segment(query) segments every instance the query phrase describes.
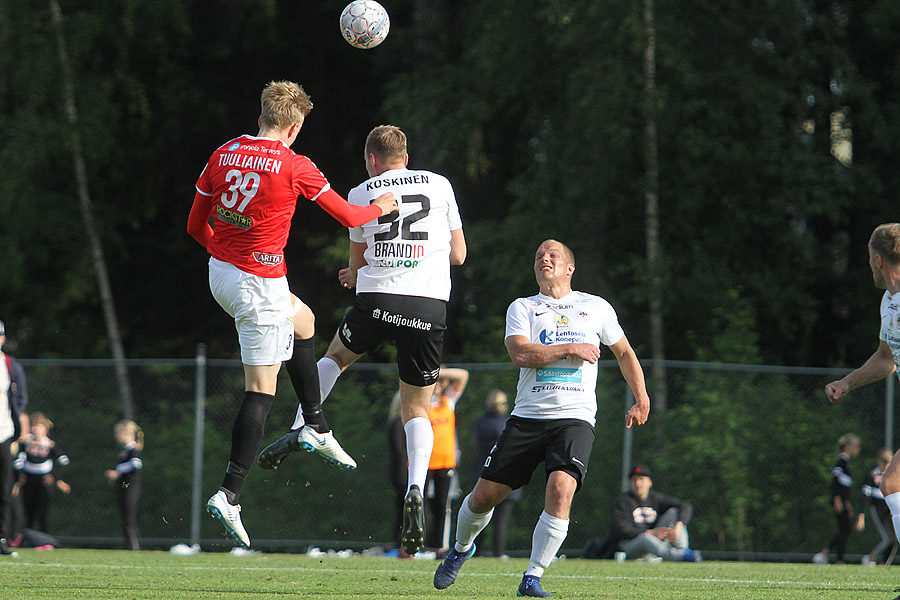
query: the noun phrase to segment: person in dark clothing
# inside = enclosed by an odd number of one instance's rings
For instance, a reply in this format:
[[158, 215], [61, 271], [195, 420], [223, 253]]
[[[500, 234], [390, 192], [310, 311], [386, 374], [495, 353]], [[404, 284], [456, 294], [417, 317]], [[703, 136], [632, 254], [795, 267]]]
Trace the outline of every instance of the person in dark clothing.
[[[499, 389], [493, 389], [488, 394], [485, 404], [485, 413], [474, 422], [474, 434], [476, 445], [475, 475], [473, 480], [477, 481], [488, 456], [503, 430], [508, 418], [507, 412], [508, 408], [507, 395]], [[506, 555], [506, 541], [509, 521], [514, 503], [522, 498], [524, 491], [520, 488], [510, 492], [506, 499], [494, 508], [494, 514], [490, 525], [493, 535], [493, 556], [502, 557]], [[475, 544], [478, 549], [486, 546], [481, 542], [485, 534], [483, 530], [476, 539]]]
[[630, 490], [619, 495], [613, 502], [611, 536], [619, 551], [625, 553], [626, 558], [633, 559], [649, 555], [672, 561], [698, 562], [702, 559], [700, 553], [689, 548], [689, 538], [686, 526], [692, 516], [693, 509], [691, 503], [652, 490], [651, 472], [644, 466], [635, 466], [630, 473]]
[[854, 433], [848, 433], [841, 436], [838, 441], [838, 452], [836, 463], [831, 472], [831, 505], [835, 515], [838, 529], [826, 547], [819, 553], [813, 556], [813, 562], [817, 564], [824, 564], [829, 562], [829, 555], [833, 549], [836, 553], [836, 564], [844, 564], [846, 547], [851, 531], [852, 522], [855, 514], [850, 501], [850, 493], [852, 481], [849, 464], [851, 459], [860, 453], [860, 440]]
[[857, 531], [863, 531], [865, 527], [865, 517], [868, 512], [874, 527], [880, 536], [880, 542], [874, 547], [870, 553], [862, 557], [862, 564], [866, 566], [873, 566], [877, 564], [890, 564], [896, 551], [897, 543], [892, 524], [891, 514], [880, 488], [883, 473], [892, 458], [893, 452], [888, 448], [882, 448], [877, 455], [877, 466], [868, 473], [862, 487], [863, 497], [863, 505], [859, 514], [856, 527]]
[[140, 453], [143, 449], [144, 443], [142, 430], [134, 421], [126, 419], [118, 422], [113, 429], [117, 443], [122, 447], [116, 468], [105, 470], [105, 477], [116, 486], [118, 504], [122, 521], [123, 536], [125, 549], [134, 551], [140, 550], [139, 533], [137, 522], [137, 513], [141, 490], [142, 469], [143, 465]]
[[19, 480], [14, 487], [13, 494], [21, 493], [25, 516], [24, 527], [49, 534], [48, 517], [52, 488], [56, 487], [65, 494], [70, 493], [71, 487], [59, 477], [61, 469], [69, 464], [69, 457], [60, 451], [55, 441], [48, 437], [54, 423], [41, 413], [37, 412], [31, 415], [30, 420], [31, 433], [23, 439], [16, 465], [20, 472]]
[[[14, 555], [7, 542], [12, 532], [12, 490], [15, 476], [13, 468], [14, 457], [12, 447], [28, 430], [25, 409], [28, 403], [28, 396], [24, 369], [13, 357], [0, 351], [0, 555]], [[5, 324], [0, 320], [0, 350], [6, 341]]]

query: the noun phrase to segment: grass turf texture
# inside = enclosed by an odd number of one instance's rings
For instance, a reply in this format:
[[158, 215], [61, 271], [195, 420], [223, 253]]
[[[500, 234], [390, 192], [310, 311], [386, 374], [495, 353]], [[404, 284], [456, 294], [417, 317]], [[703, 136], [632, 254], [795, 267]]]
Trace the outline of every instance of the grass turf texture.
[[[317, 598], [329, 600], [415, 598], [513, 599], [527, 559], [506, 560], [475, 558], [466, 563], [456, 584], [446, 590], [434, 590], [431, 580], [438, 561], [403, 560], [378, 557], [318, 558], [285, 554], [259, 554], [241, 557], [223, 553], [203, 553], [193, 556], [177, 556], [164, 552], [138, 552], [66, 549], [47, 552], [21, 549], [19, 558], [0, 557], [0, 589], [3, 597], [19, 600], [72, 598], [155, 600], [210, 599]], [[900, 568], [799, 564], [718, 562], [657, 564], [587, 560], [555, 561], [541, 582], [558, 599], [703, 600], [892, 600], [900, 580]]]

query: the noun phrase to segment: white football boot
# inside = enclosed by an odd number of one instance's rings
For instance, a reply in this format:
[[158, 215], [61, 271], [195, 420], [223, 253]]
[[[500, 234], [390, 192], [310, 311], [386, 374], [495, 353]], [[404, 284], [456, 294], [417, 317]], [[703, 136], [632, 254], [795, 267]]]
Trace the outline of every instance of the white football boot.
[[328, 462], [341, 468], [352, 469], [357, 469], [357, 462], [347, 453], [343, 449], [338, 442], [331, 431], [324, 433], [319, 433], [309, 426], [305, 426], [300, 429], [299, 442], [304, 449], [309, 452], [314, 452], [318, 454]]
[[250, 539], [245, 529], [242, 524], [240, 516], [241, 506], [229, 504], [223, 491], [219, 489], [209, 500], [207, 504], [207, 510], [211, 515], [222, 523], [228, 533], [235, 541], [240, 546], [244, 548], [250, 548]]

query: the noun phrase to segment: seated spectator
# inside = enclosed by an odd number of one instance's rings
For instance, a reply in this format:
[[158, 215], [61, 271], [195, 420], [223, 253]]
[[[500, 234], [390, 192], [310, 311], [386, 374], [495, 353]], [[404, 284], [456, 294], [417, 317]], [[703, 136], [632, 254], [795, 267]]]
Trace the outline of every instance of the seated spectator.
[[702, 560], [700, 553], [689, 548], [687, 526], [692, 514], [692, 505], [686, 501], [653, 491], [650, 471], [645, 466], [635, 466], [630, 473], [630, 490], [619, 495], [613, 502], [611, 538], [618, 551], [624, 553], [626, 559], [638, 559], [646, 555], [657, 556], [664, 560], [694, 562]]

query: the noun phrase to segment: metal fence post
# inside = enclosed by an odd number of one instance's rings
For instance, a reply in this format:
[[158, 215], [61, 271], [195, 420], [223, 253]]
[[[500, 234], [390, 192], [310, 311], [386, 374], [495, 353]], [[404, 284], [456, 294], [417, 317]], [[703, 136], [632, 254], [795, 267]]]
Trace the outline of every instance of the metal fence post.
[[200, 343], [197, 347], [195, 363], [195, 414], [194, 447], [191, 505], [191, 544], [199, 544], [202, 501], [203, 460], [204, 446], [206, 379], [207, 347], [204, 343]]
[[[621, 491], [629, 490], [629, 479], [628, 475], [631, 467], [633, 450], [633, 442], [634, 432], [633, 428], [628, 428], [623, 426], [624, 433], [623, 440], [621, 482]], [[625, 399], [625, 409], [626, 413], [634, 403], [634, 397], [630, 386], [626, 386]]]

